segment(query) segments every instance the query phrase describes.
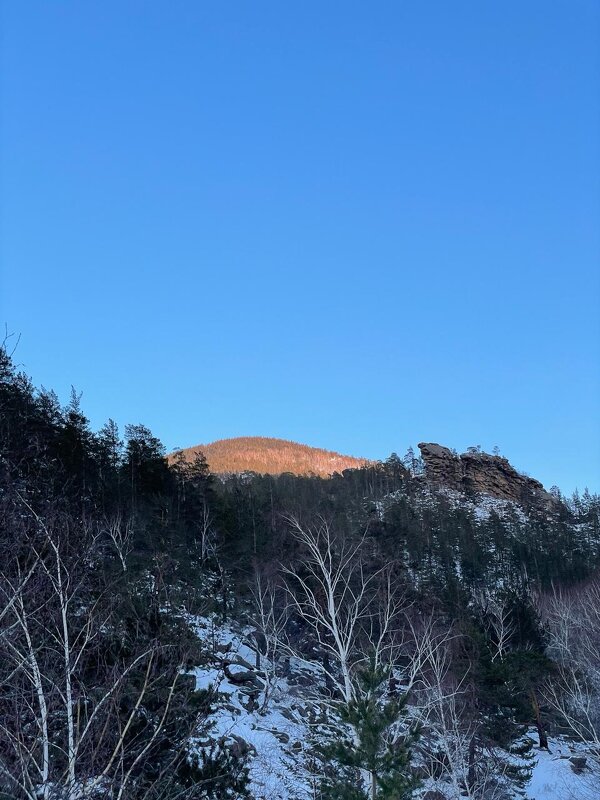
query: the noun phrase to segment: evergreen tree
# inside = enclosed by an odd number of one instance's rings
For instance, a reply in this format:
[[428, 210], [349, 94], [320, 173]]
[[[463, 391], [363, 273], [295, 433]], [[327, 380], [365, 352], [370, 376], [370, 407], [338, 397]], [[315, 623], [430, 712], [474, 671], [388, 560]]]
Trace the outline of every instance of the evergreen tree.
[[333, 768], [323, 779], [323, 796], [329, 800], [403, 800], [411, 797], [418, 783], [411, 769], [411, 747], [417, 738], [419, 732], [406, 721], [407, 695], [396, 697], [389, 694], [390, 672], [372, 663], [360, 672], [355, 698], [348, 703], [339, 705], [338, 713], [347, 735], [323, 747], [321, 752], [325, 758], [332, 762]]

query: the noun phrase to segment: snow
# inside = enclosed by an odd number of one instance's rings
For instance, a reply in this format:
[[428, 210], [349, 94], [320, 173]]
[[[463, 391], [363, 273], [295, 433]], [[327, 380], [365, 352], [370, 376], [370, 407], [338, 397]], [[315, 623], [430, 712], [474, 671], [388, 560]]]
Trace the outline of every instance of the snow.
[[[219, 624], [207, 618], [195, 617], [188, 620], [207, 648], [207, 663], [193, 668], [197, 690], [211, 687], [219, 693], [215, 713], [211, 716], [212, 728], [207, 732], [210, 738], [230, 745], [248, 743], [250, 754], [249, 765], [250, 791], [254, 800], [309, 800], [313, 795], [306, 757], [318, 731], [317, 716], [322, 710], [315, 706], [310, 694], [318, 679], [313, 666], [292, 659], [288, 677], [278, 679], [267, 708], [260, 711], [263, 694], [254, 687], [234, 685], [227, 680], [220, 659], [226, 656], [230, 674], [247, 671], [245, 666], [235, 664], [237, 660], [252, 665], [255, 661], [255, 651], [248, 645], [250, 629]], [[600, 779], [587, 768], [578, 775], [572, 768], [569, 757], [586, 755], [584, 746], [562, 739], [550, 739], [550, 752], [537, 750], [531, 779], [525, 789], [526, 800], [598, 800], [600, 796]], [[425, 784], [416, 795], [422, 797], [428, 789], [449, 790], [448, 784], [436, 782], [436, 786]], [[206, 735], [196, 741], [199, 748], [206, 747]], [[262, 667], [269, 666], [263, 659]], [[514, 794], [514, 800], [523, 796]]]
[[[262, 713], [253, 706], [249, 688], [230, 684], [221, 668], [212, 663], [192, 669], [196, 680], [196, 689], [208, 689], [211, 685], [221, 696], [211, 720], [214, 724], [207, 734], [214, 740], [220, 740], [230, 744], [242, 740], [248, 744], [252, 755], [249, 765], [250, 790], [255, 800], [301, 800], [310, 796], [308, 779], [303, 768], [303, 753], [309, 734], [308, 724], [299, 713], [296, 688], [283, 678], [279, 679], [266, 709]], [[228, 661], [235, 661], [237, 657], [253, 665], [256, 653], [243, 641], [245, 630], [236, 631], [225, 625], [209, 629], [203, 618], [196, 618], [194, 627], [201, 639], [208, 642], [214, 635], [217, 653], [226, 653]], [[230, 674], [247, 671], [243, 666], [232, 665], [229, 669]], [[293, 665], [294, 672], [301, 669], [300, 665]]]
[[[474, 498], [455, 490], [440, 486], [423, 485], [419, 495], [413, 499], [417, 506], [428, 507], [435, 503], [440, 496], [445, 498], [454, 509], [461, 508], [471, 512], [477, 522], [485, 522], [494, 514], [505, 520], [513, 519], [522, 524], [528, 522], [528, 516], [520, 504], [512, 500], [497, 498], [490, 495], [480, 494]], [[403, 490], [398, 490], [384, 496], [374, 502], [375, 510], [379, 519], [383, 519], [388, 508], [400, 499], [404, 494]]]
[[514, 517], [521, 523], [527, 522], [528, 517], [520, 504], [511, 500], [498, 498], [484, 494], [479, 494], [475, 500], [457, 491], [443, 487], [439, 487], [436, 492], [446, 497], [454, 508], [461, 507], [472, 512], [477, 521], [487, 521], [493, 513], [504, 519]]
[[536, 755], [537, 761], [533, 771], [532, 777], [526, 789], [527, 800], [597, 800], [600, 796], [600, 777], [592, 774], [589, 768], [579, 774], [575, 773], [569, 760], [570, 756], [585, 755], [585, 750], [580, 746], [570, 745], [563, 740], [550, 740], [550, 752], [539, 750]]

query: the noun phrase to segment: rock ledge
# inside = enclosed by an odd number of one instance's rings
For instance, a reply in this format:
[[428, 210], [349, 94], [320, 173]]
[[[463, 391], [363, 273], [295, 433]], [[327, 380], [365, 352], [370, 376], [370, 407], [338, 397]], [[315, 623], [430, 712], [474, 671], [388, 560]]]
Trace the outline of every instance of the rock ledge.
[[471, 493], [481, 493], [507, 500], [511, 500], [522, 504], [537, 503], [544, 505], [553, 505], [556, 499], [547, 492], [539, 481], [519, 473], [505, 457], [479, 452], [467, 452], [460, 455], [454, 453], [448, 448], [435, 443], [423, 443], [418, 444], [425, 467], [425, 473], [428, 481], [457, 491]]

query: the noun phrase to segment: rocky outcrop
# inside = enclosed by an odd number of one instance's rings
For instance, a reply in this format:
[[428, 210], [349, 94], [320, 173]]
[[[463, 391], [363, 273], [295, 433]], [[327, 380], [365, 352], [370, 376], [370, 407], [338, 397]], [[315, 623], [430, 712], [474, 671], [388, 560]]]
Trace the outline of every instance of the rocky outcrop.
[[460, 458], [449, 449], [436, 443], [419, 443], [419, 447], [424, 464], [428, 481], [460, 491], [464, 489], [463, 484], [463, 470]]
[[480, 493], [507, 500], [523, 503], [538, 503], [544, 505], [551, 505], [555, 502], [553, 496], [545, 490], [540, 482], [516, 471], [506, 458], [477, 451], [471, 451], [458, 455], [447, 448], [436, 443], [419, 443], [419, 447], [424, 464], [427, 481], [461, 492]]

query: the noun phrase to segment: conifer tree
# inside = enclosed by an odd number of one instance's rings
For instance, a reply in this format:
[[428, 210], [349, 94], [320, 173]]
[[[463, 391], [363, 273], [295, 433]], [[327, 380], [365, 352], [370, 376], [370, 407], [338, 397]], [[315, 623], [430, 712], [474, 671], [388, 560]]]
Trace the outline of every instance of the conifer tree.
[[361, 671], [355, 696], [349, 703], [340, 704], [338, 713], [347, 735], [322, 748], [322, 755], [332, 764], [332, 768], [323, 781], [323, 796], [329, 800], [406, 800], [412, 796], [418, 783], [411, 769], [411, 747], [418, 737], [418, 731], [406, 721], [405, 712], [407, 695], [391, 696], [388, 690], [390, 676], [389, 671], [378, 666], [372, 661], [369, 666]]

